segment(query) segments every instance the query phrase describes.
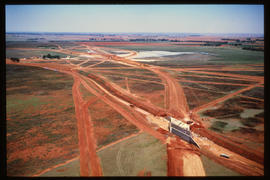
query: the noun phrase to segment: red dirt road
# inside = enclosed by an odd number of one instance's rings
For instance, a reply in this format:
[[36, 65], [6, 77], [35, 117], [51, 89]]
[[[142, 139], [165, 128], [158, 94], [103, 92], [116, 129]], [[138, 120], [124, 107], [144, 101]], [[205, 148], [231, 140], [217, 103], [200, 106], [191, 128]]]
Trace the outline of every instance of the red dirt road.
[[161, 72], [159, 69], [155, 68], [148, 68], [150, 71], [150, 69], [154, 72], [159, 75], [162, 80], [164, 81], [165, 85], [166, 103], [166, 107], [170, 113], [171, 112], [176, 118], [184, 118], [188, 116], [189, 109], [184, 92], [182, 88], [178, 82], [173, 78], [166, 73], [165, 72]]
[[201, 106], [197, 107], [192, 110], [192, 112], [196, 113], [202, 110], [215, 105], [218, 103], [222, 102], [237, 95], [241, 93], [249, 90], [257, 86], [259, 84], [254, 84], [239, 90], [233, 93], [229, 94], [225, 96], [210, 102]]
[[73, 97], [75, 106], [75, 110], [77, 119], [78, 139], [79, 140], [80, 158], [80, 175], [83, 176], [89, 176], [90, 174], [90, 169], [88, 166], [89, 157], [88, 156], [89, 154], [87, 148], [87, 144], [85, 136], [85, 132], [83, 122], [83, 120], [81, 116], [81, 109], [80, 104], [83, 104], [82, 99], [83, 98], [78, 96], [80, 96], [79, 89], [78, 89], [80, 84], [78, 80], [75, 77], [74, 79], [74, 83], [72, 91], [74, 96]]
[[[93, 126], [91, 122], [91, 118], [88, 111], [88, 107], [87, 105], [83, 100], [80, 93], [79, 88], [80, 82], [78, 77], [74, 75], [74, 85], [72, 91], [73, 91], [76, 116], [77, 118], [78, 128], [78, 132], [80, 152], [80, 161], [81, 167], [80, 165], [81, 173], [80, 171], [81, 176], [90, 176], [88, 175], [97, 176], [101, 176], [102, 174], [102, 170], [100, 165], [100, 161], [96, 153], [96, 142], [94, 137], [94, 133]], [[91, 174], [89, 171], [90, 168]]]

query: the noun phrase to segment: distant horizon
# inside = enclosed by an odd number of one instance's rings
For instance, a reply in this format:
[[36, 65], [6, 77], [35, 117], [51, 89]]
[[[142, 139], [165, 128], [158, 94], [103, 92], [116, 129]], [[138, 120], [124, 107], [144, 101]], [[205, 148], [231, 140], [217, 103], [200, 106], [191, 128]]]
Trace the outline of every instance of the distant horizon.
[[38, 33], [55, 34], [89, 34], [123, 34], [148, 34], [146, 33], [153, 34], [182, 34], [199, 35], [207, 35], [205, 34], [214, 35], [238, 35], [236, 34], [242, 35], [246, 34], [251, 35], [263, 35], [264, 37], [264, 33], [201, 33], [183, 32], [51, 32], [33, 31], [10, 31], [5, 33]]
[[6, 5], [6, 31], [9, 32], [62, 32], [74, 32], [78, 33], [93, 32], [107, 33], [112, 32], [141, 33], [147, 32], [160, 33], [195, 33], [242, 34], [264, 34], [264, 5], [213, 5], [208, 5]]

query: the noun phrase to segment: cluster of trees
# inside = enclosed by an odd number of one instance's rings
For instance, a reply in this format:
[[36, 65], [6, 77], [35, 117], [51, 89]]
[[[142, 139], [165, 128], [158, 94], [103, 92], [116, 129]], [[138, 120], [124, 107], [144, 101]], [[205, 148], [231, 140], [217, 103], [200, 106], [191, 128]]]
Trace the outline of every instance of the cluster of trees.
[[162, 38], [164, 39], [159, 39], [145, 38], [139, 38], [135, 39], [130, 39], [128, 40], [132, 42], [139, 41], [171, 41], [167, 39]]
[[13, 57], [9, 58], [14, 62], [19, 62], [20, 61], [19, 58]]
[[123, 42], [124, 40], [123, 39], [119, 39], [105, 38], [98, 38], [100, 39], [94, 38], [89, 38], [89, 41], [103, 41], [116, 42]]
[[43, 59], [47, 59], [45, 58], [52, 59], [56, 59], [54, 58], [59, 59], [60, 59], [60, 56], [59, 55], [55, 55], [47, 54], [48, 55], [43, 55]]
[[227, 44], [229, 42], [222, 42], [208, 41], [204, 41], [207, 43], [200, 45], [203, 46], [220, 46], [224, 44]]
[[253, 46], [245, 46], [247, 47], [242, 47], [242, 49], [246, 50], [259, 51], [264, 51], [264, 48]]

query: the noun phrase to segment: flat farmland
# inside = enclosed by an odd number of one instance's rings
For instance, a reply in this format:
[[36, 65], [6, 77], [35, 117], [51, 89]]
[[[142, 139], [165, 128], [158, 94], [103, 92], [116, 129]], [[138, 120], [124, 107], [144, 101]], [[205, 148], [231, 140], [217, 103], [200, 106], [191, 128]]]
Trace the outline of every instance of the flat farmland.
[[51, 71], [35, 67], [27, 67], [12, 65], [7, 65], [7, 107], [7, 165], [8, 175], [13, 176], [27, 176], [36, 174], [54, 165], [75, 157], [79, 155], [78, 147], [77, 130], [74, 108], [71, 91], [73, 79], [61, 73]]

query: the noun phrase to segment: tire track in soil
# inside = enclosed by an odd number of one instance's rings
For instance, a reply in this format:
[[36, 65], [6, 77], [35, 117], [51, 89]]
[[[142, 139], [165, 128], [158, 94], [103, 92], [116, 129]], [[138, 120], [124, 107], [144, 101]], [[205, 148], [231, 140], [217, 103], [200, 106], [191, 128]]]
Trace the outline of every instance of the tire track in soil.
[[119, 149], [118, 150], [116, 157], [116, 165], [119, 172], [121, 176], [124, 176], [125, 175], [125, 171], [123, 170], [121, 160], [122, 150], [123, 146], [122, 148], [123, 145], [121, 144]]

